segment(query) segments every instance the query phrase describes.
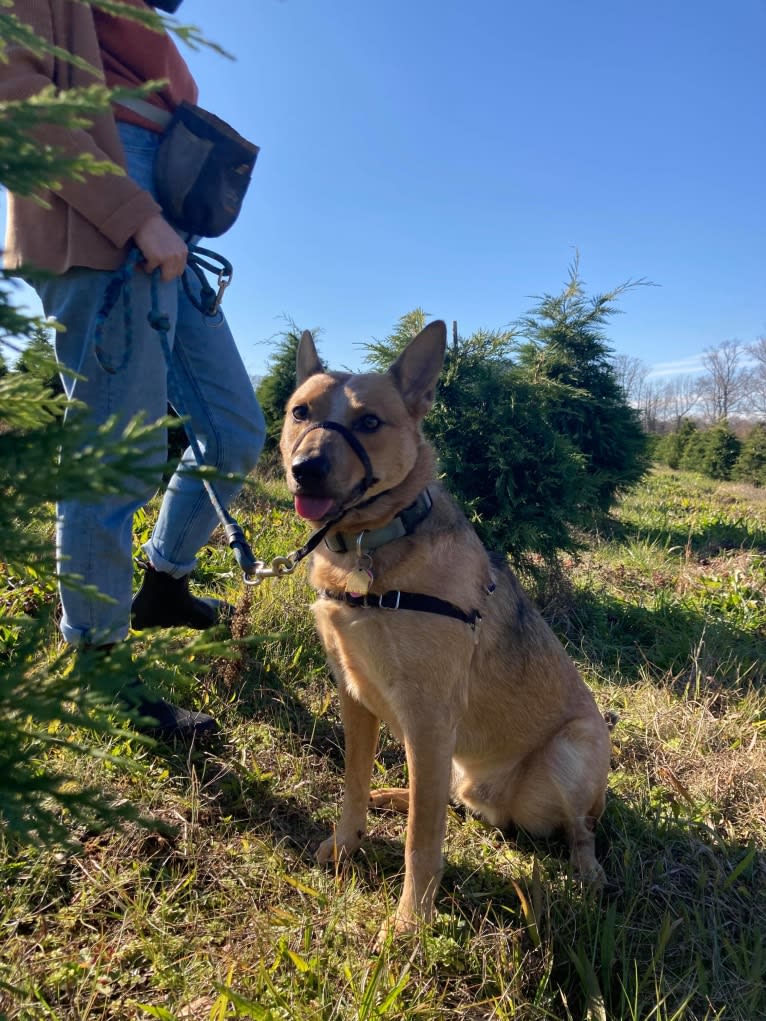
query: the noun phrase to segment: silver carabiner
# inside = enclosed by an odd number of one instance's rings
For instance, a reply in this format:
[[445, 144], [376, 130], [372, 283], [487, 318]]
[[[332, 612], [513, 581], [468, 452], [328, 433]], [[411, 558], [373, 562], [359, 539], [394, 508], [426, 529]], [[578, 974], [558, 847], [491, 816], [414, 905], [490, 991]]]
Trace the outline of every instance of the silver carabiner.
[[218, 288], [212, 310], [213, 315], [219, 310], [223, 300], [225, 289], [231, 284], [233, 277], [233, 268], [228, 270], [222, 269], [218, 275]]
[[244, 583], [251, 586], [257, 586], [266, 578], [278, 578], [285, 577], [294, 572], [298, 562], [289, 556], [276, 556], [268, 566], [264, 561], [255, 561], [253, 572], [243, 574]]
[[292, 573], [295, 569], [297, 565], [290, 557], [282, 556], [276, 556], [271, 563], [270, 572], [268, 576], [279, 577], [283, 577]]

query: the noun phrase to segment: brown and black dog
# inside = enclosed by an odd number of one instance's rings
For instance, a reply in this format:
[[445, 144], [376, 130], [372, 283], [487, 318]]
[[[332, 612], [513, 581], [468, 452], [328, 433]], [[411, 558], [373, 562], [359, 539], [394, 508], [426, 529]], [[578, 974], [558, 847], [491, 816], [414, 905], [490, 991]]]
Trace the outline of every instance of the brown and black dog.
[[421, 421], [431, 406], [445, 351], [446, 327], [440, 320], [429, 325], [409, 344], [386, 374], [325, 372], [309, 333], [303, 333], [297, 356], [298, 387], [289, 402], [281, 440], [283, 463], [297, 514], [318, 525], [328, 525], [325, 538], [312, 552], [311, 581], [319, 596], [313, 607], [319, 633], [338, 687], [345, 737], [345, 796], [336, 832], [317, 849], [319, 862], [343, 859], [358, 849], [365, 833], [373, 762], [381, 719], [405, 745], [410, 785], [408, 791], [377, 791], [372, 803], [409, 803], [404, 886], [392, 928], [399, 933], [430, 917], [441, 869], [447, 803], [452, 796], [500, 828], [512, 822], [532, 834], [545, 836], [561, 828], [569, 840], [574, 871], [590, 882], [602, 882], [603, 872], [595, 857], [594, 827], [603, 810], [610, 754], [610, 734], [591, 694], [558, 640], [524, 593], [502, 557], [489, 555], [455, 503], [435, 477], [435, 455], [421, 432]]

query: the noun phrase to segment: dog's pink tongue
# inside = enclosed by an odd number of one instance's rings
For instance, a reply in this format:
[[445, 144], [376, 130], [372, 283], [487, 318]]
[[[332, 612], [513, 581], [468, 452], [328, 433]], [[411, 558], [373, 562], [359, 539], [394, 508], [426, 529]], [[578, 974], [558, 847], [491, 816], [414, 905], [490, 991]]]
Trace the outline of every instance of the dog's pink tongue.
[[295, 510], [297, 514], [303, 518], [313, 521], [320, 521], [330, 510], [333, 506], [333, 500], [328, 498], [319, 498], [296, 495], [294, 501]]

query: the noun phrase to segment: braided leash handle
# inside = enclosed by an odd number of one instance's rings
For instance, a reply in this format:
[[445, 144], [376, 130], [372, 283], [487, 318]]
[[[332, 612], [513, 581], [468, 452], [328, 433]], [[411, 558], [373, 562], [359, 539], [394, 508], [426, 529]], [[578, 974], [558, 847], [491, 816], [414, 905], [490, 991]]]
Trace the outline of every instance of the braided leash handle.
[[[132, 355], [133, 337], [133, 325], [132, 306], [128, 284], [141, 255], [137, 248], [132, 248], [122, 266], [116, 271], [106, 287], [101, 305], [97, 313], [94, 331], [94, 350], [95, 356], [104, 371], [111, 375], [115, 375], [125, 369]], [[103, 345], [104, 329], [121, 294], [123, 299], [124, 333], [124, 349], [122, 359], [118, 365], [112, 365]]]

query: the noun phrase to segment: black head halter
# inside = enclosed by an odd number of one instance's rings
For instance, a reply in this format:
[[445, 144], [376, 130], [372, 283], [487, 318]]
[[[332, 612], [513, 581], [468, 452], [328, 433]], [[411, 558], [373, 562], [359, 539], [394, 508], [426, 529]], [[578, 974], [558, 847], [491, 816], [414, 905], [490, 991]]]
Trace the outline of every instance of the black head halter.
[[291, 451], [293, 456], [307, 434], [315, 430], [320, 429], [337, 432], [344, 438], [361, 462], [365, 472], [365, 476], [349, 495], [346, 504], [351, 500], [355, 500], [366, 493], [368, 489], [379, 481], [374, 475], [371, 462], [366, 450], [355, 435], [346, 426], [332, 420], [327, 420], [308, 426], [298, 437]]
[[371, 461], [364, 447], [349, 429], [340, 423], [329, 419], [309, 426], [298, 436], [291, 450], [293, 456], [307, 434], [317, 429], [322, 429], [337, 432], [344, 438], [361, 462], [366, 475], [349, 494], [344, 504], [335, 515], [312, 534], [304, 545], [292, 555], [293, 562], [297, 563], [314, 550], [331, 528], [339, 522], [350, 510], [366, 507], [391, 490], [384, 490], [365, 501], [356, 502], [368, 489], [379, 481], [373, 472]]

